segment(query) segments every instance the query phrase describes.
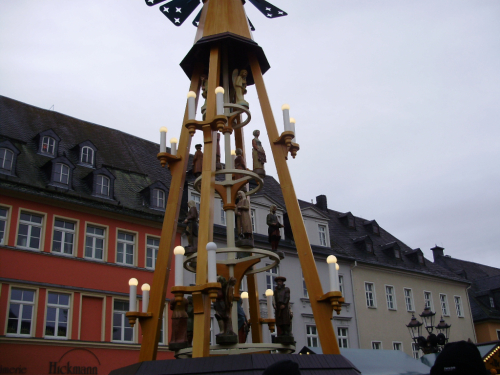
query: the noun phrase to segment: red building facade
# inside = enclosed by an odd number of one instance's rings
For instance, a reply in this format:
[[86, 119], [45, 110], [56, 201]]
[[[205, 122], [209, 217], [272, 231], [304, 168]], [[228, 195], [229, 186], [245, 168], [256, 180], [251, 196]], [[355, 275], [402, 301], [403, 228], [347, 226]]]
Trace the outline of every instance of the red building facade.
[[[141, 285], [152, 282], [170, 176], [167, 169], [162, 169], [156, 159], [157, 145], [120, 132], [0, 97], [1, 115], [0, 145], [0, 373], [47, 374], [91, 373], [106, 374], [111, 370], [137, 362], [141, 340], [140, 325], [131, 328], [124, 314], [129, 310], [129, 278], [139, 279], [137, 311], [143, 308]], [[158, 359], [174, 358], [167, 348], [169, 327], [168, 308], [165, 308], [162, 338], [158, 353]]]

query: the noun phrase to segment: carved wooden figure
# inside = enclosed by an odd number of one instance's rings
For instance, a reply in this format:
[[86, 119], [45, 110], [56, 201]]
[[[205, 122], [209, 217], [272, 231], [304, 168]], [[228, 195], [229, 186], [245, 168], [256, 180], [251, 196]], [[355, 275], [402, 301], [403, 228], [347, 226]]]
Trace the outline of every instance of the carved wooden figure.
[[277, 251], [279, 243], [281, 238], [281, 234], [280, 230], [283, 226], [279, 221], [276, 212], [277, 208], [276, 205], [271, 205], [270, 212], [267, 216], [268, 234], [268, 240], [271, 245], [272, 251]]
[[203, 160], [203, 153], [201, 150], [202, 146], [201, 144], [197, 144], [195, 145], [196, 151], [193, 157], [193, 168], [192, 170], [194, 175], [197, 177], [201, 174], [202, 170]]
[[273, 302], [273, 306], [275, 310], [275, 318], [277, 329], [277, 336], [292, 336], [291, 329], [291, 312], [289, 303], [290, 299], [290, 289], [284, 285], [286, 278], [281, 276], [275, 278], [277, 285], [274, 290]]
[[254, 138], [252, 141], [252, 151], [253, 167], [253, 171], [262, 177], [265, 177], [264, 165], [267, 161], [265, 152], [259, 139], [260, 133], [259, 129], [253, 132]]
[[188, 300], [184, 298], [180, 301], [172, 300], [170, 304], [170, 309], [173, 311], [172, 316], [172, 331], [169, 346], [170, 350], [178, 350], [189, 346], [187, 335], [188, 316], [187, 312]]

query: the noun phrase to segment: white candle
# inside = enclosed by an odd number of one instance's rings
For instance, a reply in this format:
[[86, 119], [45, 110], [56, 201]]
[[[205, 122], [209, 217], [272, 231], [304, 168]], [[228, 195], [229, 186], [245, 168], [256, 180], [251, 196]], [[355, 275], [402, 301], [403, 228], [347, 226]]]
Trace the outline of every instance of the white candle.
[[149, 297], [150, 285], [146, 283], [141, 286], [142, 294], [142, 312], [145, 313], [147, 312], [149, 303]]
[[295, 120], [294, 118], [290, 118], [290, 128], [292, 129], [290, 129], [293, 133], [294, 134], [294, 138], [292, 140], [293, 143], [296, 143], [295, 130]]
[[175, 286], [183, 286], [184, 280], [183, 276], [184, 270], [183, 265], [185, 250], [182, 246], [177, 246], [174, 248], [175, 262]]
[[176, 138], [172, 138], [170, 141], [171, 145], [171, 155], [176, 155], [177, 153], [177, 146], [178, 140]]
[[231, 161], [232, 165], [228, 167], [226, 167], [226, 169], [233, 168], [233, 169], [235, 168], [235, 164], [236, 152], [235, 150], [231, 150]]
[[330, 283], [330, 291], [338, 291], [339, 289], [338, 271], [337, 258], [333, 255], [331, 255], [327, 257], [327, 261], [329, 269]]
[[224, 92], [224, 88], [219, 86], [215, 89], [216, 97], [216, 109], [217, 115], [223, 115], [224, 113], [224, 97], [223, 99]]
[[248, 319], [249, 316], [248, 296], [248, 292], [242, 292], [241, 295], [243, 309]]
[[209, 242], [206, 246], [207, 253], [208, 269], [208, 283], [213, 283], [217, 282], [216, 258], [216, 255], [217, 245], [213, 242]]
[[290, 108], [288, 104], [284, 104], [282, 107], [284, 124], [284, 129], [285, 131], [289, 131], [291, 130], [290, 119], [289, 110]]
[[267, 298], [267, 305], [268, 315], [268, 319], [272, 319], [273, 317], [273, 295], [274, 294], [273, 290], [269, 289], [267, 289], [265, 293], [265, 294]]
[[196, 97], [196, 93], [190, 90], [187, 96], [188, 98], [188, 119], [190, 120], [194, 120], [196, 116], [195, 101]]
[[160, 152], [162, 153], [166, 152], [166, 146], [167, 128], [165, 127], [161, 127], [160, 130]]
[[135, 278], [131, 278], [129, 281], [130, 290], [129, 293], [129, 311], [133, 312], [136, 311], [137, 291], [138, 280]]

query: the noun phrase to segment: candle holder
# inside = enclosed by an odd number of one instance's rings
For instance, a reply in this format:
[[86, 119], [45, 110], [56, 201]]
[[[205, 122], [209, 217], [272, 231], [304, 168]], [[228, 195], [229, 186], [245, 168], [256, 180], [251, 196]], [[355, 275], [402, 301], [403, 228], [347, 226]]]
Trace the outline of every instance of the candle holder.
[[192, 294], [196, 293], [207, 294], [213, 303], [216, 300], [218, 291], [222, 289], [222, 285], [218, 282], [213, 283], [208, 283], [200, 285], [190, 286], [172, 286], [171, 291], [174, 295], [176, 301], [181, 301], [184, 294]]
[[267, 324], [270, 332], [273, 333], [275, 330], [275, 319], [269, 319], [271, 318], [265, 319], [261, 318], [260, 320], [260, 324], [264, 325]]
[[336, 310], [337, 315], [339, 315], [342, 309], [341, 304], [345, 301], [340, 291], [332, 291], [325, 294], [318, 299], [318, 302], [329, 303], [331, 304], [332, 310], [332, 314], [334, 309], [335, 312]]
[[165, 152], [161, 152], [157, 154], [157, 157], [160, 162], [161, 166], [164, 167], [168, 164], [168, 168], [170, 169], [170, 165], [173, 163], [180, 161], [182, 158], [179, 156], [170, 154], [170, 153]]
[[287, 148], [287, 152], [290, 152], [291, 155], [294, 159], [296, 155], [300, 148], [299, 144], [291, 142], [295, 137], [295, 135], [293, 131], [289, 130], [282, 133], [281, 133], [280, 137], [276, 139], [273, 143], [277, 145], [282, 145]]
[[125, 315], [128, 319], [131, 326], [134, 327], [134, 326], [136, 322], [138, 318], [141, 325], [144, 319], [148, 319], [152, 317], [152, 314], [149, 312], [138, 312], [132, 311], [134, 312], [127, 312]]

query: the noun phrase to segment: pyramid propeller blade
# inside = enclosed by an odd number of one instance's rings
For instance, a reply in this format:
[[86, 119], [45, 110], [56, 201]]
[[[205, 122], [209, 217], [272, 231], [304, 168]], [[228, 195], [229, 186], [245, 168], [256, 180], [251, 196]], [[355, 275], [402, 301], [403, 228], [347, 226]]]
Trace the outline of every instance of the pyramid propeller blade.
[[145, 0], [146, 4], [149, 6], [153, 6], [163, 2], [167, 0]]
[[173, 0], [159, 7], [160, 11], [176, 26], [182, 25], [183, 23], [196, 8], [200, 4], [200, 0]]
[[275, 6], [264, 0], [249, 0], [257, 9], [267, 17], [270, 18], [275, 18], [285, 16], [288, 14]]
[[201, 16], [202, 11], [201, 9], [195, 18], [192, 23], [195, 27], [198, 27]]
[[255, 31], [255, 28], [249, 18], [247, 16], [247, 19], [249, 23], [251, 31]]

